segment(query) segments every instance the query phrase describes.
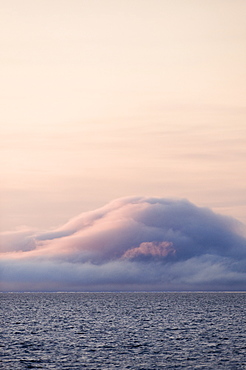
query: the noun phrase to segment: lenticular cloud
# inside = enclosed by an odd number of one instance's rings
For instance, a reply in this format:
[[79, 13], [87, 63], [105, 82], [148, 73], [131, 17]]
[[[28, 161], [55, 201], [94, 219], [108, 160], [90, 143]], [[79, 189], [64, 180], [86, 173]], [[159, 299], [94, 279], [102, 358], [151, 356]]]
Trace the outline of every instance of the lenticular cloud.
[[241, 224], [234, 219], [216, 214], [206, 208], [200, 208], [185, 200], [174, 200], [158, 198], [133, 197], [116, 200], [97, 210], [79, 215], [61, 227], [45, 232], [38, 232], [26, 229], [13, 232], [1, 233], [1, 291], [65, 291], [168, 290], [244, 290], [246, 286], [246, 238], [239, 232]]

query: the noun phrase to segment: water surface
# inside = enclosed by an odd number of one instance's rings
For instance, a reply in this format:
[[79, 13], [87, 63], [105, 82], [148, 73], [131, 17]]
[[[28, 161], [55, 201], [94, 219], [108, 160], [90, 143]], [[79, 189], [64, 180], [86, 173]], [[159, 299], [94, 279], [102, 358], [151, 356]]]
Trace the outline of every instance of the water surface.
[[246, 311], [246, 293], [2, 293], [1, 298], [1, 340], [2, 368], [7, 370], [39, 368], [44, 369], [188, 369], [246, 369]]

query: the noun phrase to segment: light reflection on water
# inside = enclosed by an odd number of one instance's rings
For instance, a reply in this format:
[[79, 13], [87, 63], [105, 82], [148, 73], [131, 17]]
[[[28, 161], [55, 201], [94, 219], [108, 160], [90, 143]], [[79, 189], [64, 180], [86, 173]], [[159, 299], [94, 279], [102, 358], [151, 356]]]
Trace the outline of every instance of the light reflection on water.
[[199, 368], [210, 369], [246, 369], [246, 334], [246, 293], [58, 293], [2, 293], [1, 298], [1, 315], [2, 331], [1, 336], [2, 368], [7, 370], [36, 368], [49, 369], [174, 369], [180, 368], [189, 369]]

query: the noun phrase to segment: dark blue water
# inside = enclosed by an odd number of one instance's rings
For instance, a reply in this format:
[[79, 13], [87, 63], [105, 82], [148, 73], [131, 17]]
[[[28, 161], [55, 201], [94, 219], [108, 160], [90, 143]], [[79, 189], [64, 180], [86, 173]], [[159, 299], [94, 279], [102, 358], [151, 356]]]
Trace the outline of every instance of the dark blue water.
[[38, 368], [43, 369], [192, 369], [246, 369], [246, 293], [13, 293], [1, 294], [1, 368], [15, 370]]

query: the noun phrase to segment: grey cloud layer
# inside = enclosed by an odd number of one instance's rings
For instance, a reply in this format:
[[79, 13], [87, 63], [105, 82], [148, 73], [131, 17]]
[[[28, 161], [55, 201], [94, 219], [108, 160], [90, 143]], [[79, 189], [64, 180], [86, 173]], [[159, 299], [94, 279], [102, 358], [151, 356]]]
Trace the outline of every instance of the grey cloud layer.
[[174, 200], [158, 198], [131, 197], [116, 200], [95, 211], [81, 214], [56, 230], [41, 233], [25, 230], [13, 233], [2, 233], [1, 238], [2, 250], [1, 275], [2, 290], [71, 290], [75, 291], [98, 290], [193, 290], [197, 289], [216, 290], [243, 290], [246, 286], [246, 239], [239, 231], [242, 225], [234, 219], [216, 214], [206, 208], [200, 208], [185, 200]]

